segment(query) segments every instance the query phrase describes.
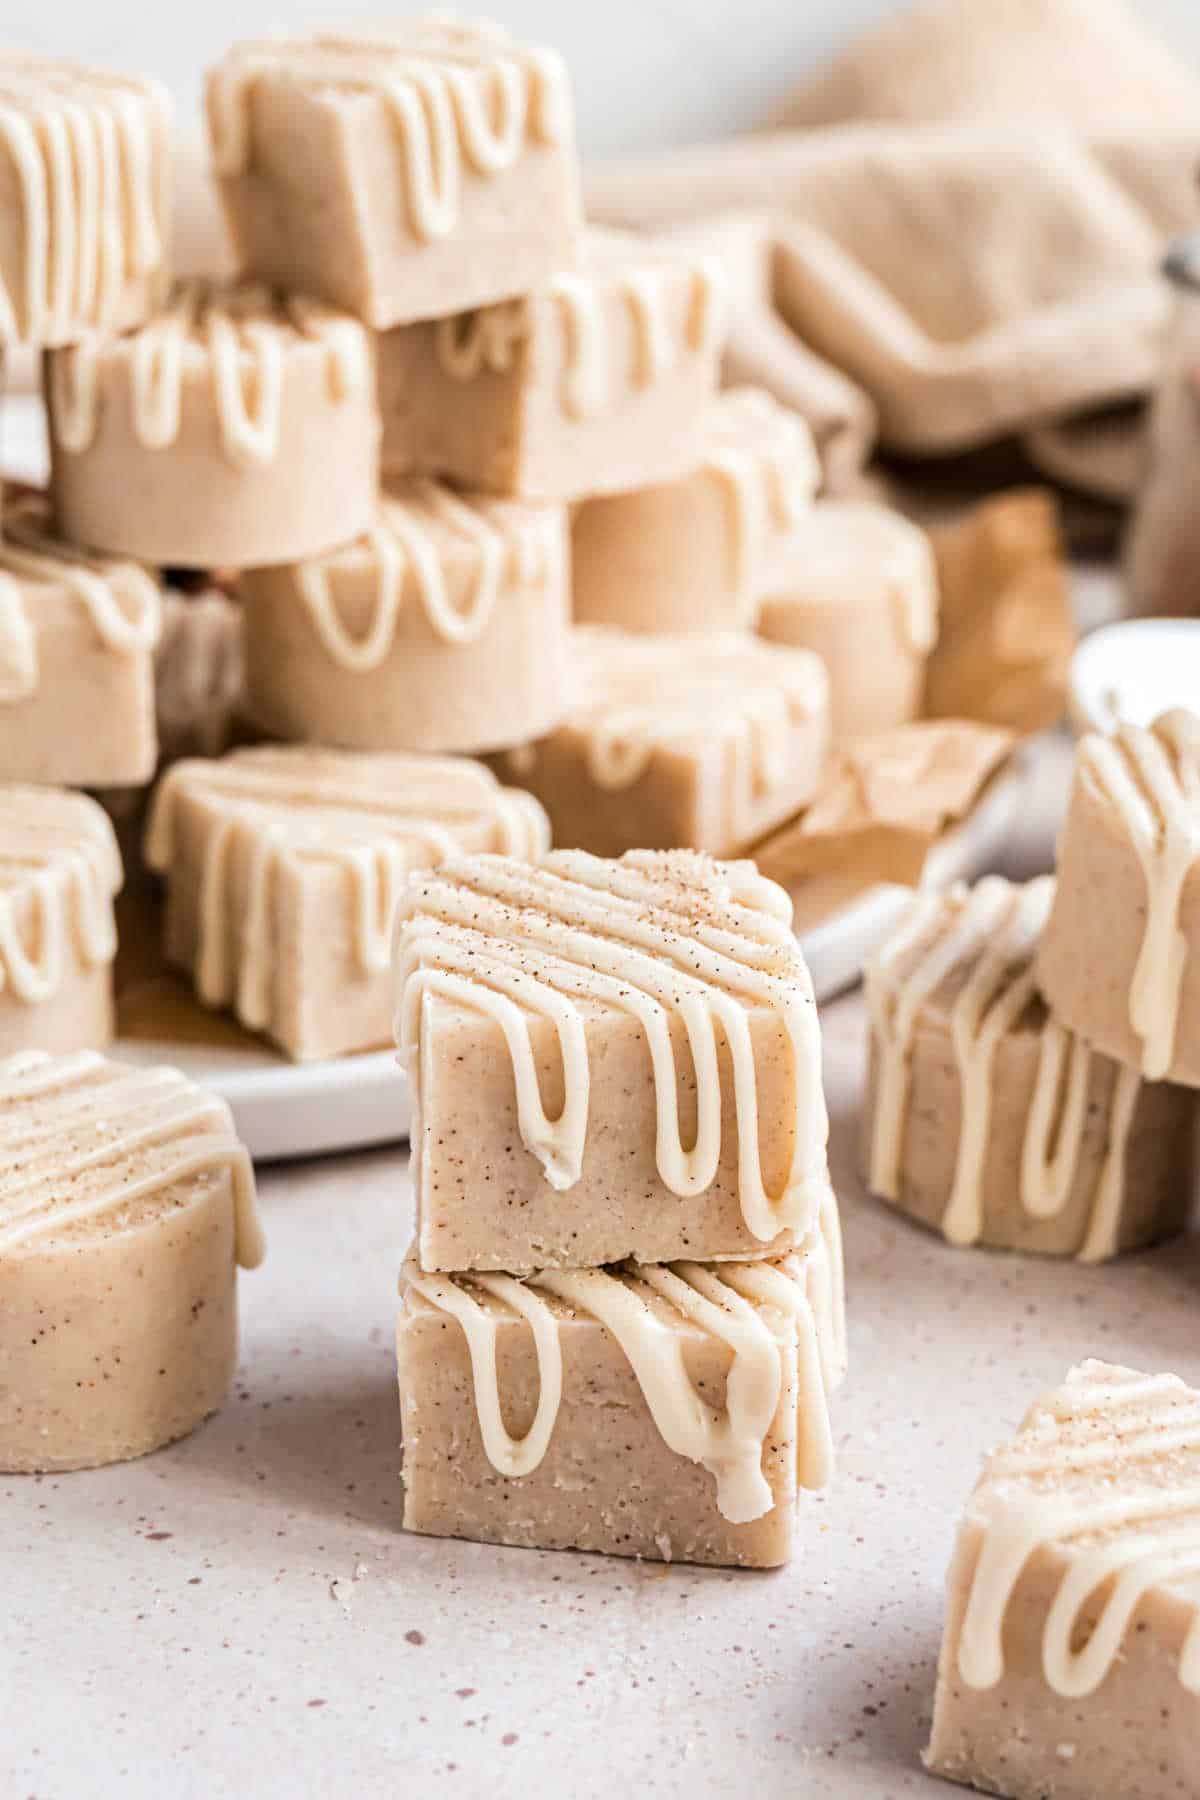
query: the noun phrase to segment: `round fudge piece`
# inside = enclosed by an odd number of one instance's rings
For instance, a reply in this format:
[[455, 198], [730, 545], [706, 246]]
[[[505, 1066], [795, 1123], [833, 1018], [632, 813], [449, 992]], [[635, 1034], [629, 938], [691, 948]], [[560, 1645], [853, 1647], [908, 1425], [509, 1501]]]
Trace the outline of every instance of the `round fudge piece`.
[[1095, 733], [1081, 740], [1058, 856], [1058, 892], [1038, 956], [1038, 983], [1064, 1023], [1109, 1056], [1140, 1069], [1145, 1076], [1200, 1086], [1200, 716], [1180, 709], [1160, 717], [1149, 730], [1122, 725], [1111, 738]]
[[924, 533], [895, 511], [869, 502], [819, 502], [804, 518], [774, 565], [756, 626], [765, 639], [813, 650], [824, 660], [830, 679], [832, 737], [836, 745], [908, 722], [920, 714], [926, 661], [935, 643], [937, 626], [937, 577], [931, 546]]
[[820, 476], [812, 435], [801, 419], [757, 389], [723, 391], [710, 403], [691, 467], [677, 479], [626, 493], [583, 500], [572, 517], [572, 579], [576, 621], [656, 633], [699, 633], [750, 626], [772, 562], [809, 507]]
[[544, 734], [559, 723], [569, 704], [569, 608], [564, 510], [556, 506], [533, 506], [457, 494], [432, 480], [417, 479], [391, 488], [384, 496], [377, 524], [365, 535], [338, 551], [284, 568], [249, 571], [242, 579], [248, 709], [255, 723], [271, 736], [349, 749], [471, 752], [502, 749]]
[[236, 1364], [236, 1266], [253, 1266], [263, 1255], [249, 1157], [235, 1137], [227, 1106], [171, 1069], [133, 1069], [85, 1052], [61, 1058], [29, 1053], [0, 1062], [0, 1470], [26, 1472], [92, 1467], [139, 1456], [186, 1434], [222, 1404]]
[[1145, 1083], [1138, 1072], [1094, 1052], [1049, 1011], [1034, 986], [1033, 959], [1052, 902], [1054, 878], [1044, 877], [1021, 887], [992, 876], [974, 887], [919, 899], [910, 917], [869, 966], [865, 977], [872, 1047], [864, 1142], [868, 1184], [874, 1192], [960, 1246], [975, 1244], [1099, 1261], [1183, 1229], [1194, 1194], [1197, 1101], [1193, 1091], [1167, 1083]]
[[93, 338], [52, 353], [46, 360], [54, 506], [61, 531], [73, 541], [164, 565], [205, 568], [280, 563], [331, 548], [369, 527], [377, 505], [380, 431], [370, 336], [357, 320], [307, 300], [279, 297], [249, 283], [224, 289], [190, 281], [177, 287], [164, 311], [137, 330], [111, 339]]

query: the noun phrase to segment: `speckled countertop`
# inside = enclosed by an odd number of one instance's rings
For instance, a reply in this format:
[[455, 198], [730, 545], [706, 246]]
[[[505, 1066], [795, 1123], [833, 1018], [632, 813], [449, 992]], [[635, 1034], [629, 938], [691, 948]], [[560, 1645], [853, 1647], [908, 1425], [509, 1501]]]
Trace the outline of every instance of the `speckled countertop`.
[[852, 1375], [836, 1407], [840, 1470], [830, 1495], [805, 1502], [799, 1558], [777, 1575], [729, 1574], [408, 1538], [399, 1531], [398, 1428], [391, 1343], [394, 1279], [412, 1204], [402, 1155], [382, 1153], [267, 1171], [261, 1185], [271, 1248], [266, 1267], [243, 1280], [244, 1359], [235, 1394], [223, 1414], [181, 1445], [126, 1467], [66, 1477], [2, 1478], [4, 1625], [0, 1649], [0, 1794], [18, 1799], [254, 1796], [611, 1794], [623, 1784], [646, 1795], [869, 1796], [946, 1792], [919, 1771], [940, 1627], [941, 1584], [956, 1519], [985, 1448], [1015, 1423], [1031, 1396], [1087, 1353], [1169, 1369], [1200, 1382], [1200, 1239], [1093, 1271], [948, 1250], [865, 1197], [853, 1171], [862, 1017], [853, 997], [825, 1010], [834, 1179], [843, 1200], [850, 1282]]

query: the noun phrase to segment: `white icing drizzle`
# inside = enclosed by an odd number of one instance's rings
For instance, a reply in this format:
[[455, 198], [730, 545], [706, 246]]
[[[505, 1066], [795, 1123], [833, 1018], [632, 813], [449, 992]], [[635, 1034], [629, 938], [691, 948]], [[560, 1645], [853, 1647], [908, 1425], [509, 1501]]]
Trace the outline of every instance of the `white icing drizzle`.
[[109, 327], [116, 317], [128, 280], [146, 277], [159, 289], [165, 274], [164, 224], [171, 110], [165, 90], [157, 83], [10, 52], [0, 54], [0, 143], [15, 183], [20, 217], [20, 286], [0, 274], [0, 342], [58, 343], [78, 335], [80, 329]]
[[0, 536], [0, 704], [24, 701], [37, 691], [39, 682], [37, 630], [40, 585], [62, 587], [84, 611], [101, 645], [113, 654], [134, 655], [152, 651], [160, 635], [162, 614], [160, 589], [151, 575], [135, 563], [90, 555], [54, 539], [46, 528], [47, 509], [39, 499], [9, 501]]
[[78, 1224], [111, 1221], [182, 1182], [228, 1170], [233, 1191], [237, 1261], [245, 1268], [258, 1266], [265, 1250], [256, 1208], [254, 1174], [249, 1154], [236, 1138], [227, 1105], [170, 1068], [131, 1068], [86, 1051], [55, 1058], [36, 1051], [0, 1062], [0, 1254]]
[[474, 381], [482, 372], [504, 376], [514, 368], [517, 350], [529, 335], [529, 315], [525, 301], [515, 300], [436, 320], [433, 330], [435, 352], [440, 367], [448, 376], [460, 381]]
[[251, 99], [255, 83], [265, 75], [306, 88], [324, 98], [366, 94], [383, 103], [395, 132], [411, 230], [423, 242], [445, 238], [457, 228], [464, 174], [489, 178], [514, 167], [528, 144], [555, 145], [566, 142], [572, 130], [571, 91], [564, 63], [553, 51], [521, 47], [497, 31], [435, 20], [404, 24], [387, 36], [318, 34], [302, 39], [253, 42], [236, 46], [208, 76], [208, 114], [215, 169], [222, 178], [242, 175], [251, 164]]
[[[867, 967], [865, 995], [879, 1066], [870, 1144], [870, 1180], [873, 1191], [893, 1201], [899, 1199], [904, 1133], [910, 1094], [913, 1046], [921, 1015], [939, 987], [957, 969], [967, 973], [949, 1008], [950, 1036], [960, 1083], [960, 1127], [953, 1184], [941, 1225], [947, 1240], [962, 1246], [977, 1242], [984, 1228], [984, 1173], [991, 1119], [992, 1068], [998, 1044], [1020, 1021], [1037, 994], [1032, 961], [1054, 897], [1052, 876], [1017, 887], [991, 876], [969, 890], [959, 886], [946, 895], [921, 896], [904, 924]], [[1082, 1149], [1093, 1064], [1089, 1048], [1048, 1015], [1039, 1025], [1038, 1063], [1022, 1149], [1020, 1196], [1026, 1214], [1037, 1219], [1057, 1218], [1070, 1202]], [[1114, 1074], [1104, 1158], [1095, 1188], [1079, 1260], [1096, 1262], [1112, 1255], [1117, 1247], [1125, 1189], [1126, 1150], [1141, 1085], [1136, 1071], [1120, 1070]]]
[[[512, 1063], [521, 1138], [555, 1189], [566, 1190], [580, 1180], [587, 1133], [591, 1079], [584, 1008], [610, 1006], [639, 1020], [650, 1052], [656, 1099], [656, 1167], [664, 1184], [680, 1197], [703, 1192], [715, 1179], [721, 1152], [722, 1094], [717, 1045], [724, 1038], [730, 1056], [737, 1130], [739, 1200], [747, 1228], [764, 1243], [786, 1228], [806, 1228], [824, 1181], [827, 1123], [821, 1086], [819, 1030], [810, 981], [790, 930], [791, 901], [749, 864], [719, 864], [691, 852], [631, 852], [617, 862], [561, 850], [532, 868], [495, 856], [472, 856], [410, 883], [397, 914], [397, 1036], [419, 1091], [419, 1038], [426, 996], [437, 996], [484, 1014], [502, 1030]], [[767, 1192], [761, 1164], [758, 1079], [749, 1021], [752, 1007], [772, 1010], [786, 1036], [795, 1088], [795, 1125], [790, 1168], [777, 1193]], [[564, 1102], [557, 1119], [547, 1117], [539, 1089], [529, 1024], [540, 1016], [553, 1024], [562, 1061]], [[681, 1136], [673, 1019], [683, 1027], [696, 1086], [697, 1131], [690, 1149]]]
[[129, 386], [129, 410], [136, 442], [144, 449], [165, 450], [178, 442], [185, 404], [185, 374], [198, 365], [206, 370], [222, 455], [237, 468], [267, 466], [279, 456], [286, 360], [297, 343], [316, 344], [324, 356], [329, 400], [334, 406], [368, 390], [373, 375], [367, 331], [351, 317], [302, 298], [278, 299], [262, 286], [247, 283], [223, 290], [201, 280], [179, 284], [164, 310], [140, 328], [115, 340], [91, 338], [49, 355], [47, 376], [51, 418], [57, 447], [68, 454], [84, 454], [94, 444], [101, 416], [101, 373], [123, 374]]
[[[233, 1006], [239, 1018], [254, 1030], [268, 1026], [272, 1018], [275, 962], [274, 893], [279, 872], [288, 865], [322, 862], [340, 868], [349, 882], [356, 962], [362, 975], [378, 975], [389, 967], [392, 924], [398, 898], [410, 874], [478, 842], [521, 857], [536, 855], [549, 844], [545, 815], [530, 795], [502, 788], [485, 766], [462, 759], [262, 747], [233, 753], [217, 761], [184, 760], [167, 771], [155, 793], [145, 845], [146, 861], [156, 870], [168, 872], [174, 859], [180, 807], [198, 801], [214, 812], [205, 839], [195, 980], [199, 997], [209, 1006]], [[249, 859], [244, 901], [235, 900], [232, 861], [239, 850]], [[237, 918], [236, 948], [231, 955], [231, 921]]]
[[[469, 502], [432, 480], [416, 478], [382, 497], [379, 523], [350, 551], [351, 560], [365, 553], [375, 573], [375, 595], [367, 630], [357, 639], [348, 632], [339, 613], [334, 590], [338, 571], [352, 565], [343, 550], [296, 565], [296, 588], [328, 657], [349, 673], [367, 673], [380, 667], [392, 650], [407, 585], [411, 582], [430, 628], [443, 642], [459, 645], [477, 641], [487, 629], [500, 596], [508, 586], [549, 582], [559, 568], [563, 512], [556, 507], [514, 509], [477, 499]], [[446, 555], [455, 538], [469, 545], [475, 564], [468, 599], [459, 607], [453, 602], [447, 581]]]
[[1181, 709], [1162, 715], [1149, 730], [1122, 724], [1110, 738], [1095, 734], [1085, 737], [1079, 751], [1079, 767], [1090, 775], [1127, 830], [1146, 883], [1146, 913], [1142, 941], [1130, 984], [1129, 1022], [1142, 1044], [1142, 1072], [1149, 1080], [1166, 1076], [1173, 1056], [1184, 973], [1188, 962], [1188, 944], [1179, 924], [1184, 887], [1200, 856], [1200, 717]]
[[[749, 1522], [770, 1510], [774, 1500], [762, 1471], [764, 1444], [778, 1410], [782, 1379], [781, 1343], [763, 1315], [774, 1312], [789, 1322], [796, 1334], [799, 1370], [797, 1468], [800, 1485], [818, 1490], [832, 1477], [833, 1449], [828, 1399], [844, 1368], [841, 1249], [836, 1205], [830, 1192], [821, 1207], [819, 1227], [809, 1247], [775, 1263], [703, 1265], [686, 1261], [660, 1267], [632, 1262], [610, 1269], [546, 1270], [518, 1280], [508, 1275], [425, 1275], [411, 1257], [402, 1281], [430, 1305], [458, 1320], [464, 1330], [471, 1359], [476, 1410], [485, 1452], [498, 1473], [511, 1478], [530, 1474], [542, 1464], [561, 1408], [563, 1375], [558, 1317], [543, 1294], [595, 1319], [615, 1338], [633, 1371], [659, 1433], [671, 1450], [708, 1470], [716, 1480], [718, 1510], [733, 1523]], [[539, 1373], [539, 1396], [533, 1422], [522, 1439], [511, 1438], [504, 1423], [496, 1340], [504, 1315], [497, 1307], [480, 1305], [475, 1289], [522, 1316], [532, 1329]], [[664, 1304], [682, 1320], [728, 1346], [732, 1354], [723, 1407], [715, 1408], [696, 1392], [684, 1357], [685, 1335], [663, 1314]]]
[[792, 531], [810, 507], [819, 473], [811, 437], [802, 419], [776, 404], [766, 393], [753, 389], [736, 389], [720, 394], [710, 410], [709, 440], [700, 457], [700, 467], [719, 479], [727, 496], [732, 527], [732, 582], [739, 593], [747, 593], [763, 573], [771, 543]]
[[[1003, 1625], [1017, 1585], [1030, 1558], [1045, 1547], [1060, 1548], [1067, 1558], [1042, 1636], [1042, 1669], [1048, 1687], [1073, 1700], [1096, 1692], [1114, 1665], [1139, 1607], [1151, 1591], [1161, 1587], [1189, 1601], [1194, 1616], [1182, 1646], [1178, 1671], [1181, 1686], [1200, 1694], [1200, 1398], [1173, 1375], [1150, 1377], [1092, 1362], [1071, 1373], [1065, 1386], [1033, 1408], [1015, 1441], [991, 1457], [972, 1512], [985, 1526], [958, 1647], [958, 1670], [969, 1687], [993, 1688], [1004, 1676]], [[1080, 1620], [1095, 1611], [1095, 1623], [1080, 1644]]]
[[69, 952], [87, 968], [111, 962], [117, 946], [112, 900], [122, 884], [122, 866], [112, 825], [100, 807], [86, 797], [49, 788], [0, 785], [0, 992], [27, 1004], [39, 1004], [60, 991], [67, 973]]

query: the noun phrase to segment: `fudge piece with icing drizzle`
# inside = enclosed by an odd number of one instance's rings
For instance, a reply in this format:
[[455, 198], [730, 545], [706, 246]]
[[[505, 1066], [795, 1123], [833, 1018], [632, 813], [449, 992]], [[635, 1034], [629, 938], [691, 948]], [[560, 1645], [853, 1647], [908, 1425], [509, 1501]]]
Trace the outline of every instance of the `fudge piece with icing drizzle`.
[[566, 67], [554, 51], [521, 46], [497, 27], [433, 18], [376, 26], [362, 33], [327, 33], [236, 44], [207, 76], [207, 113], [213, 160], [237, 252], [244, 270], [282, 289], [310, 293], [346, 308], [376, 328], [445, 315], [530, 291], [576, 260], [580, 225], [572, 98]]
[[1200, 1761], [1200, 1396], [1173, 1375], [1151, 1376], [1089, 1360], [1031, 1408], [1015, 1438], [990, 1456], [961, 1526], [948, 1584], [948, 1604], [928, 1765], [934, 1773], [1015, 1800], [1192, 1800]]
[[1066, 818], [1059, 842], [1057, 895], [1038, 958], [1038, 980], [1053, 1008], [1083, 1039], [1147, 1075], [1200, 1086], [1200, 714], [1180, 709], [1163, 715], [1149, 729], [1123, 724], [1109, 737], [1091, 733], [1080, 742]]
[[750, 625], [775, 556], [806, 514], [819, 481], [819, 466], [811, 435], [803, 421], [760, 390], [746, 388], [723, 391], [709, 405], [688, 469], [675, 479], [626, 493], [603, 495], [581, 502], [572, 521], [573, 600], [576, 620], [647, 632], [701, 633]]
[[1035, 985], [1034, 958], [1052, 905], [1055, 881], [1049, 875], [1017, 887], [998, 877], [918, 899], [909, 916], [867, 966], [865, 988], [871, 1035], [870, 1071], [863, 1133], [867, 1184], [876, 1193], [953, 1242], [1101, 1260], [1183, 1230], [1196, 1197], [1197, 1095], [1186, 1087], [1144, 1081], [1139, 1072], [1092, 1049], [1047, 1008]]
[[371, 525], [378, 501], [380, 431], [371, 336], [356, 318], [309, 300], [277, 297], [252, 283], [223, 288], [193, 280], [177, 286], [162, 310], [129, 334], [85, 341], [49, 354], [45, 364], [55, 512], [59, 528], [75, 542], [175, 567], [240, 567], [287, 562], [344, 544]]
[[0, 164], [3, 170], [4, 230], [0, 237], [0, 345], [59, 346], [92, 332], [122, 329], [138, 322], [160, 302], [166, 283], [170, 202], [171, 108], [165, 89], [152, 81], [7, 49], [0, 51]]
[[495, 765], [506, 778], [532, 791], [548, 810], [555, 846], [617, 856], [631, 848], [692, 848], [730, 856], [787, 819], [812, 797], [828, 748], [828, 683], [822, 662], [808, 651], [766, 644], [745, 633], [725, 632], [703, 637], [654, 636], [578, 626], [571, 642], [579, 697], [564, 724], [544, 739], [502, 754]]
[[139, 1456], [188, 1433], [222, 1404], [234, 1371], [237, 1351], [236, 1268], [256, 1266], [263, 1254], [250, 1158], [236, 1137], [227, 1105], [170, 1068], [133, 1068], [84, 1050], [64, 1057], [31, 1053], [0, 1060], [0, 1470], [28, 1472], [93, 1467]]
[[593, 227], [585, 236], [581, 269], [558, 274], [535, 294], [456, 316], [402, 328], [381, 337], [378, 347], [385, 469], [393, 473], [430, 472], [467, 487], [526, 498], [560, 499], [633, 489], [683, 475], [694, 456], [706, 407], [714, 394], [724, 323], [724, 286], [720, 265], [707, 258]]
[[900, 514], [871, 502], [817, 501], [774, 562], [757, 619], [757, 632], [771, 641], [808, 648], [821, 656], [829, 673], [833, 743], [838, 746], [902, 724], [920, 716], [926, 663], [937, 634], [937, 572], [927, 535]]
[[0, 779], [103, 788], [143, 783], [152, 777], [157, 759], [153, 658], [161, 631], [162, 603], [158, 582], [139, 565], [80, 552], [50, 534], [48, 508], [42, 496], [30, 493], [7, 497], [0, 547]]
[[830, 1194], [806, 1247], [774, 1261], [705, 1265], [694, 1262], [541, 1271], [521, 1281], [505, 1274], [430, 1275], [411, 1258], [405, 1272], [397, 1343], [404, 1442], [405, 1525], [409, 1530], [527, 1547], [568, 1548], [658, 1559], [767, 1567], [786, 1562], [794, 1546], [799, 1490], [824, 1488], [833, 1470], [828, 1396], [845, 1369], [841, 1253], [836, 1206]]
[[107, 1045], [113, 1030], [112, 966], [117, 942], [113, 901], [122, 884], [122, 864], [114, 831], [103, 809], [87, 796], [42, 787], [0, 784], [0, 1057], [31, 1050], [62, 1052]]
[[568, 707], [569, 604], [565, 510], [457, 494], [428, 478], [417, 478], [386, 491], [377, 522], [366, 535], [340, 550], [286, 567], [248, 571], [242, 578], [248, 706], [255, 723], [271, 736], [364, 750], [483, 751], [525, 741], [556, 726]]
[[790, 926], [792, 903], [748, 862], [721, 864], [695, 852], [631, 852], [616, 862], [559, 850], [533, 866], [495, 855], [460, 858], [410, 882], [398, 909], [396, 956], [399, 1041], [414, 1085], [412, 1139], [418, 1258], [427, 1271], [595, 1266], [633, 1257], [645, 1263], [775, 1255], [806, 1236], [828, 1183], [819, 1027], [810, 978]]
[[501, 851], [525, 858], [543, 851], [549, 840], [544, 813], [531, 795], [502, 788], [485, 766], [462, 759], [344, 753], [302, 747], [241, 748], [218, 760], [184, 760], [168, 770], [155, 793], [146, 839], [146, 861], [166, 876], [165, 948], [168, 961], [192, 976], [199, 1000], [210, 1007], [231, 1009], [247, 1028], [265, 1033], [297, 1061], [383, 1045], [390, 1035], [390, 936], [397, 898], [410, 874], [461, 851]]

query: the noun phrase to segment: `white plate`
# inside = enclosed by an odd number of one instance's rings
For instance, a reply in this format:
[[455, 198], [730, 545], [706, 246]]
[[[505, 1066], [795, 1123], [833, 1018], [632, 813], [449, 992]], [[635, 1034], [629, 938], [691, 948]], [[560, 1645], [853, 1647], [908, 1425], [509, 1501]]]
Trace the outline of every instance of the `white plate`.
[[1200, 709], [1200, 619], [1144, 619], [1124, 621], [1106, 626], [1083, 639], [1073, 656], [1070, 675], [1070, 713], [1076, 730], [1111, 732], [1119, 722], [1148, 725], [1161, 713], [1177, 705]]
[[[249, 1037], [233, 1042], [190, 1043], [164, 1038], [121, 1038], [116, 1052], [125, 1059], [142, 1063], [167, 1061], [228, 1100], [242, 1138], [257, 1160], [296, 1158], [392, 1143], [407, 1136], [411, 1113], [409, 1087], [393, 1050], [295, 1065]], [[819, 1000], [826, 1001], [858, 980], [865, 960], [894, 927], [913, 897], [909, 888], [882, 884], [857, 894], [799, 932]], [[993, 785], [969, 821], [937, 846], [927, 867], [926, 883], [940, 885], [979, 873], [999, 853], [1025, 783], [1020, 768]], [[819, 895], [801, 895], [801, 904], [830, 903], [828, 888]]]

